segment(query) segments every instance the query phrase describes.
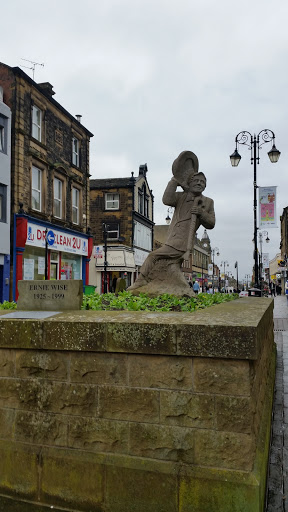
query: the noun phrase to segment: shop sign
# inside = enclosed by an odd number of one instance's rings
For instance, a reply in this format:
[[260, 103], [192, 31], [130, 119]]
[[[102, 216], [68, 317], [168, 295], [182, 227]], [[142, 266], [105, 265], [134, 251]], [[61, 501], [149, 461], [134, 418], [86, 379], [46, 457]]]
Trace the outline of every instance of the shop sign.
[[139, 266], [143, 266], [142, 265], [146, 259], [149, 254], [149, 252], [143, 251], [144, 250], [134, 249], [134, 255], [135, 265]]
[[99, 246], [94, 246], [93, 249], [93, 254], [94, 258], [103, 258], [103, 246], [101, 245], [97, 245]]
[[[88, 256], [88, 239], [75, 234], [70, 234], [59, 230], [53, 229], [49, 229], [47, 235], [47, 240], [49, 248], [57, 251], [61, 251], [65, 252]], [[28, 221], [27, 232], [27, 236], [26, 245], [45, 248], [46, 242], [45, 227], [32, 223]]]

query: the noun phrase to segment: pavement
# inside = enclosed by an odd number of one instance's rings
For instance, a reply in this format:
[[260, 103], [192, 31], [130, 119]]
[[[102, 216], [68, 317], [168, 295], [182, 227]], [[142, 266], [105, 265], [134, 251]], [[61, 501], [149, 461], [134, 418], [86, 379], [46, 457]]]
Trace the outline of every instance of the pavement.
[[288, 302], [285, 295], [274, 297], [274, 335], [277, 348], [277, 360], [273, 412], [270, 455], [267, 488], [266, 512], [288, 512]]

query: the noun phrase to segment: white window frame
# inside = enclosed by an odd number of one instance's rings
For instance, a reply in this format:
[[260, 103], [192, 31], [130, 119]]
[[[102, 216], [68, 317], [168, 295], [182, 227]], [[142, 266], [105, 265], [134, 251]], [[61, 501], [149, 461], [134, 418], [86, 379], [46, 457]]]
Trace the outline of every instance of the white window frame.
[[4, 152], [5, 148], [5, 130], [4, 126], [1, 126], [0, 124], [0, 152]]
[[7, 186], [2, 184], [0, 184], [0, 222], [5, 223], [7, 222]]
[[[32, 166], [32, 170], [31, 191], [31, 208], [36, 211], [42, 211], [42, 170], [37, 167], [33, 165]], [[39, 194], [39, 209], [33, 206], [33, 191], [37, 194]], [[34, 178], [36, 174], [37, 171], [38, 177], [37, 179], [38, 183], [36, 187], [35, 184]]]
[[[42, 111], [38, 106], [34, 105], [32, 107], [32, 137], [37, 140], [41, 142], [42, 138]], [[38, 113], [39, 115], [39, 120], [38, 117]]]
[[[72, 187], [72, 223], [75, 224], [79, 225], [80, 211], [80, 192], [78, 188], [74, 187]], [[74, 217], [74, 216], [76, 213], [76, 221]], [[76, 193], [75, 198], [74, 197], [74, 192]], [[76, 198], [76, 201], [73, 200]]]
[[[63, 215], [62, 207], [63, 203], [63, 185], [62, 181], [58, 178], [54, 176], [53, 191], [53, 199], [54, 197], [53, 209], [54, 217], [62, 219]], [[57, 211], [57, 207], [59, 210], [59, 215], [56, 214]], [[58, 198], [57, 196], [58, 193]]]
[[77, 167], [79, 167], [79, 140], [75, 137], [73, 137], [72, 140], [72, 164]]
[[105, 196], [105, 210], [119, 210], [120, 200], [120, 194], [118, 193], [106, 193]]

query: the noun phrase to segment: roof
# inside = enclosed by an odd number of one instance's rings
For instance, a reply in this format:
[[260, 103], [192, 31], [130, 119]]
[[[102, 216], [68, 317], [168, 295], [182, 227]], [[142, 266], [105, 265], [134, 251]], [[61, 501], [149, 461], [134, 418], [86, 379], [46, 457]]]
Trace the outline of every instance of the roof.
[[90, 190], [96, 189], [111, 188], [119, 188], [130, 187], [134, 184], [135, 180], [135, 178], [131, 177], [119, 178], [115, 178], [95, 179], [91, 179], [89, 180], [90, 186]]
[[[23, 70], [18, 67], [11, 67], [4, 63], [0, 62], [0, 64], [11, 70], [14, 74], [21, 77], [32, 86], [36, 89], [44, 96], [58, 109], [68, 117], [86, 132], [89, 137], [95, 136], [86, 128], [71, 114], [59, 103], [49, 93], [46, 87], [46, 91], [42, 84], [38, 84], [26, 74]], [[51, 88], [53, 89], [50, 83]]]

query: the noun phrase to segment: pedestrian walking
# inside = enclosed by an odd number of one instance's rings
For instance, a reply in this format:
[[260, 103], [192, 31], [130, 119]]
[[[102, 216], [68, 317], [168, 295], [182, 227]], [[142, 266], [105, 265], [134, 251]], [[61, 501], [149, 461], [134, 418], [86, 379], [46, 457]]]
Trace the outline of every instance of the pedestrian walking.
[[198, 294], [200, 287], [199, 283], [195, 280], [193, 284], [193, 289], [196, 294]]

